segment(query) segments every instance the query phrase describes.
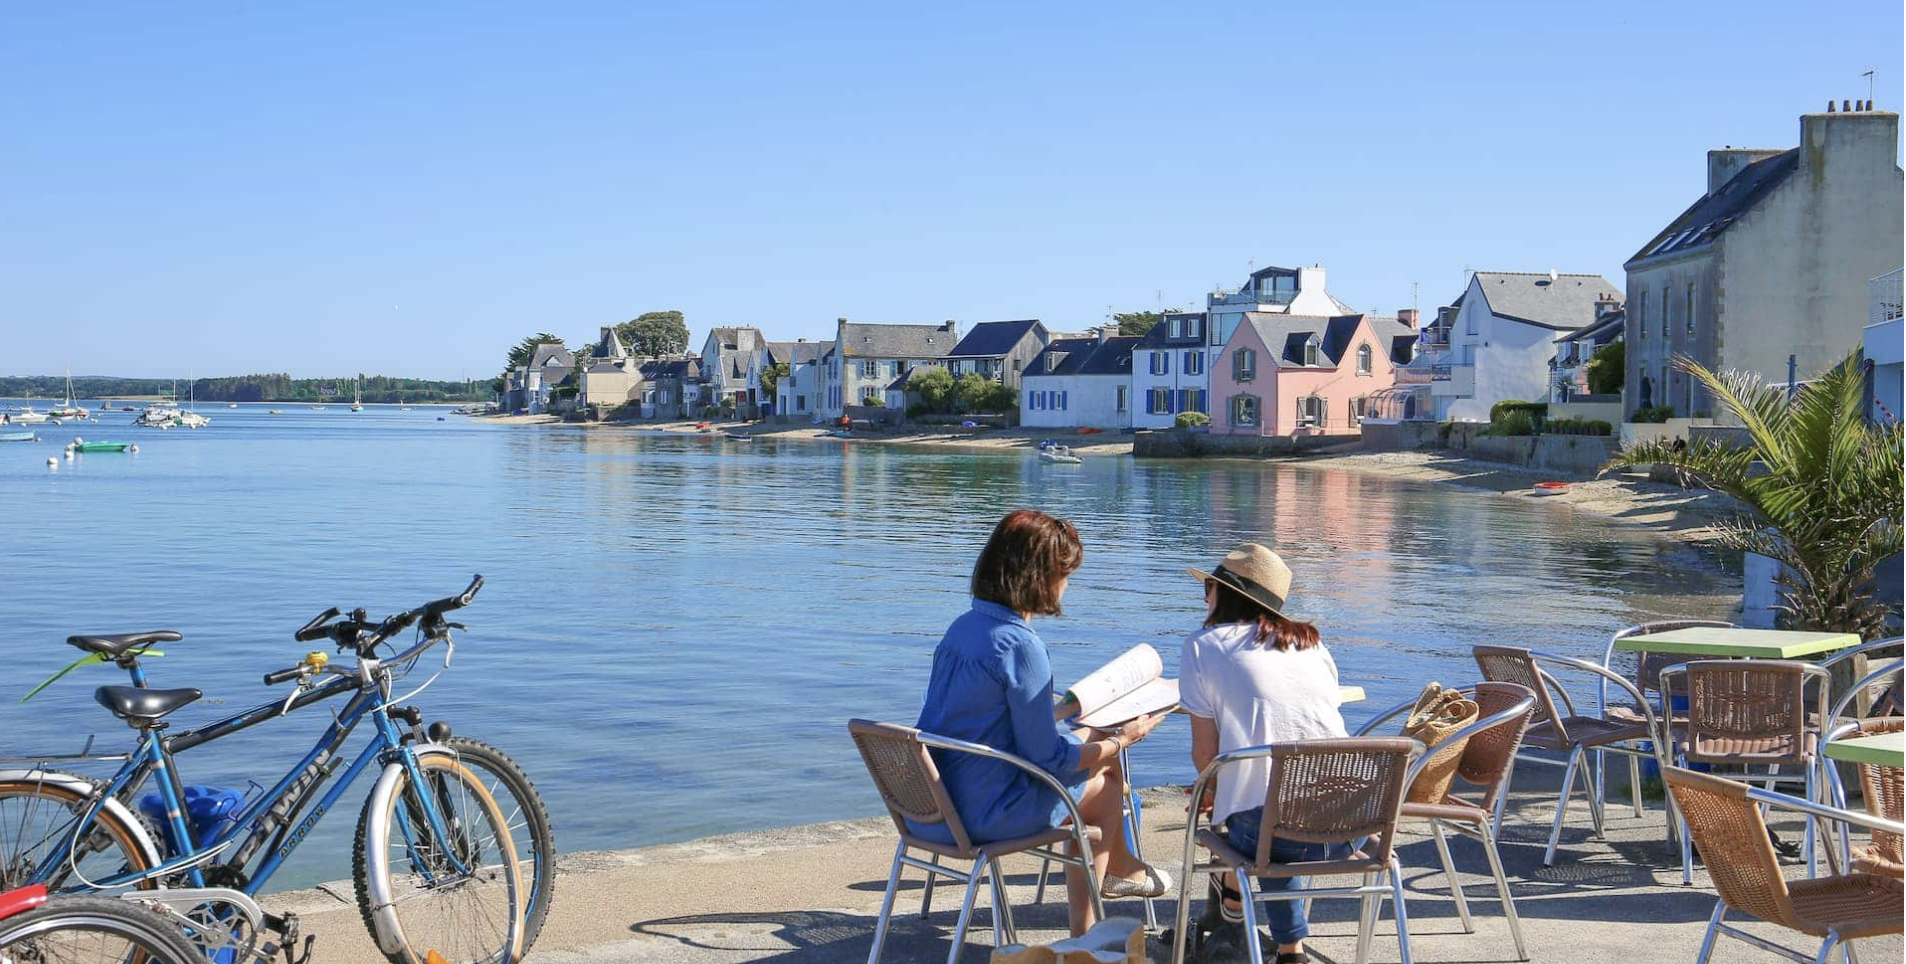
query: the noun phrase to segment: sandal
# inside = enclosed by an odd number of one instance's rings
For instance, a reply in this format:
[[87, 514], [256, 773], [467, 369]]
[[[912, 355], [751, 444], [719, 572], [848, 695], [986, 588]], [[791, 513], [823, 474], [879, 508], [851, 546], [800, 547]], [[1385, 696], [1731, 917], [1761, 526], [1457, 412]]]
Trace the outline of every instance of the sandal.
[[[1209, 884], [1207, 901], [1209, 905], [1217, 907], [1224, 922], [1231, 923], [1243, 923], [1243, 913], [1241, 905], [1242, 897], [1241, 892], [1225, 884], [1217, 874], [1210, 874], [1208, 878]], [[1239, 906], [1231, 906], [1228, 902], [1237, 902]]]
[[1162, 896], [1171, 886], [1170, 878], [1162, 871], [1150, 865], [1145, 865], [1143, 878], [1107, 877], [1103, 882], [1100, 895], [1105, 898], [1121, 898], [1130, 897], [1153, 898]]
[[1302, 951], [1282, 952], [1276, 955], [1275, 964], [1309, 964], [1310, 960], [1307, 953]]

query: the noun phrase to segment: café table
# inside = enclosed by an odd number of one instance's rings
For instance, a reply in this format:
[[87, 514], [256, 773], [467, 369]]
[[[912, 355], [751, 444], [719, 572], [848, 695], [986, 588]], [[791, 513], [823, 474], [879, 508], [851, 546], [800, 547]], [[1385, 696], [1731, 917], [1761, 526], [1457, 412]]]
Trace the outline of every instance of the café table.
[[1899, 768], [1906, 766], [1906, 731], [1896, 731], [1827, 741], [1825, 754], [1828, 758], [1849, 763], [1862, 763]]
[[1790, 659], [1820, 655], [1860, 645], [1862, 641], [1858, 634], [1757, 629], [1738, 627], [1697, 627], [1652, 634], [1631, 636], [1615, 641], [1614, 648], [1621, 651], [1680, 654], [1692, 657]]

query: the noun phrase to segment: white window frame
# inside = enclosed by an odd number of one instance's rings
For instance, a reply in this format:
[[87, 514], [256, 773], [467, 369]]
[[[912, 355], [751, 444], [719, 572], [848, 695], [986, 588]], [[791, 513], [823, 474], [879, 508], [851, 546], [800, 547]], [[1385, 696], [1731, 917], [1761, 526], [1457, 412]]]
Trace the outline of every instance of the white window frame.
[[[1235, 427], [1258, 427], [1262, 421], [1261, 399], [1257, 396], [1246, 393], [1241, 393], [1231, 397], [1228, 407], [1228, 423]], [[1246, 402], [1251, 410], [1249, 418], [1240, 417]]]
[[1358, 347], [1356, 359], [1356, 375], [1361, 376], [1371, 376], [1373, 372], [1373, 359], [1374, 353], [1372, 347], [1367, 343], [1363, 343]]
[[1191, 349], [1183, 352], [1182, 363], [1184, 374], [1192, 376], [1203, 375], [1203, 349]]
[[1128, 409], [1128, 386], [1122, 385], [1115, 386], [1116, 392], [1116, 411], [1120, 413], [1125, 413]]
[[1303, 363], [1306, 367], [1319, 367], [1321, 363], [1321, 349], [1319, 340], [1314, 337], [1306, 341], [1304, 348]]
[[1255, 377], [1255, 350], [1248, 348], [1239, 348], [1233, 354], [1233, 381], [1244, 382], [1253, 381]]

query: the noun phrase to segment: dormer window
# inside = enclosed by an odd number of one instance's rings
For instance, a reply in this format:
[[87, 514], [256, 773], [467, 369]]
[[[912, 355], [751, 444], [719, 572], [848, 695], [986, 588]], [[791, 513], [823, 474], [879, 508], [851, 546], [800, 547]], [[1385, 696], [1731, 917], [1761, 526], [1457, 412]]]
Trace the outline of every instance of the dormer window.
[[1304, 345], [1304, 359], [1303, 364], [1308, 367], [1318, 366], [1320, 362], [1320, 346], [1318, 340], [1313, 337]]
[[1372, 348], [1367, 344], [1362, 344], [1357, 350], [1356, 375], [1372, 375], [1373, 355]]

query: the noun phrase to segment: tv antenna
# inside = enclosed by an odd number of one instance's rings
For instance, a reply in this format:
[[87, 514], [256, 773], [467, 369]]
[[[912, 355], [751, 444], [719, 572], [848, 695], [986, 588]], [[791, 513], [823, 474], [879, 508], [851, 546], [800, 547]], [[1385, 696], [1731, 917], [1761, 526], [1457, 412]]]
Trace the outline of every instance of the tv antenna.
[[1861, 74], [1868, 80], [1869, 88], [1869, 93], [1868, 100], [1871, 101], [1874, 88], [1874, 81], [1876, 70], [1875, 68], [1869, 68]]

